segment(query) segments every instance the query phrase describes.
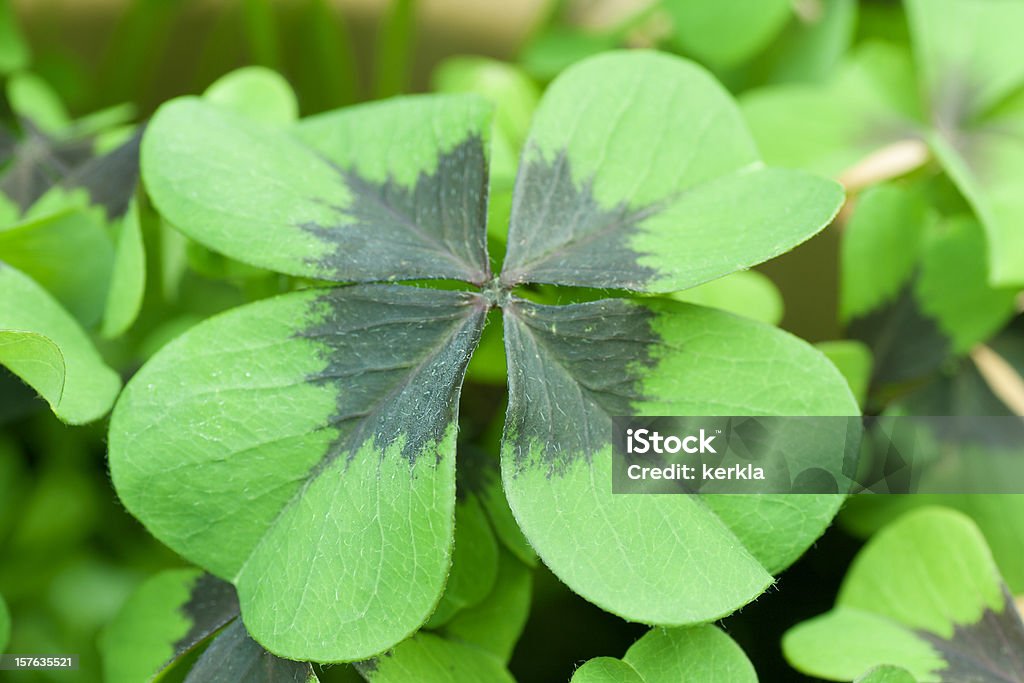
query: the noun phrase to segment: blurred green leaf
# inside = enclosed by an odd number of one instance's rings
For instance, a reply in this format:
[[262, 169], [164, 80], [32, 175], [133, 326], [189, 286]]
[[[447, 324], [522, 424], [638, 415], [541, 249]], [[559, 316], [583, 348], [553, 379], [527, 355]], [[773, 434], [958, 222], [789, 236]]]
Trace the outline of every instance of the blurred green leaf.
[[[47, 290], [73, 315], [84, 325], [90, 326], [100, 319], [107, 299], [115, 254], [114, 247], [99, 209], [71, 207], [37, 218], [30, 218], [0, 231], [0, 260], [28, 275]], [[63, 201], [56, 204], [69, 204]]]
[[[478, 646], [492, 653], [506, 663], [511, 659], [513, 650], [526, 624], [531, 604], [532, 571], [507, 550], [500, 550], [498, 572], [491, 592], [478, 604], [461, 610], [446, 623], [441, 630], [441, 634], [450, 639]], [[458, 527], [456, 527], [456, 543], [458, 543]]]
[[757, 683], [757, 676], [752, 665], [738, 645], [720, 629], [711, 625], [686, 628], [654, 628], [629, 648], [620, 662], [626, 666], [618, 666], [603, 658], [589, 662], [575, 672], [571, 683], [675, 683], [679, 681], [699, 681], [703, 683]]
[[588, 33], [576, 28], [561, 26], [553, 26], [536, 35], [524, 46], [520, 59], [525, 70], [533, 76], [542, 80], [551, 80], [571, 65], [586, 58], [619, 47], [620, 39], [618, 35], [603, 33]]
[[94, 145], [95, 154], [104, 154], [123, 144], [131, 135], [134, 131], [134, 127], [128, 125], [137, 115], [136, 106], [131, 103], [121, 103], [88, 114], [77, 119], [73, 123], [75, 134], [84, 136], [93, 135], [97, 136]]
[[916, 679], [905, 669], [899, 667], [887, 666], [883, 666], [873, 669], [862, 677], [857, 679], [856, 683], [917, 683]]
[[[917, 95], [917, 84], [910, 54], [903, 47], [881, 43], [868, 43], [862, 45], [844, 61], [826, 84], [786, 84], [757, 89], [741, 97], [742, 110], [766, 162], [773, 165], [800, 168], [837, 178], [870, 155], [889, 145], [915, 141], [923, 147], [922, 107]], [[919, 166], [926, 158], [913, 159]]]
[[906, 515], [875, 536], [856, 558], [842, 586], [834, 610], [788, 631], [782, 643], [786, 657], [800, 671], [832, 680], [852, 681], [873, 667], [886, 664], [904, 667], [919, 681], [964, 681], [995, 682], [1019, 679], [1024, 672], [1019, 654], [1024, 646], [1024, 627], [978, 527], [961, 514], [944, 508], [925, 508]]
[[[540, 97], [539, 88], [524, 72], [513, 66], [487, 57], [452, 57], [442, 63], [434, 70], [433, 83], [436, 91], [450, 93], [476, 93], [491, 102], [495, 108], [491, 139], [491, 192], [511, 190], [518, 164], [519, 156], [528, 133], [530, 123]], [[507, 220], [494, 227], [504, 231]]]
[[861, 196], [843, 234], [841, 249], [840, 317], [848, 326], [850, 335], [870, 345], [875, 360], [872, 381], [874, 389], [927, 376], [937, 370], [951, 354], [963, 354], [999, 330], [1014, 314], [1016, 291], [1011, 288], [994, 288], [989, 284], [986, 239], [981, 226], [969, 215], [939, 220], [919, 190], [887, 184], [870, 188]]
[[853, 42], [857, 21], [859, 3], [855, 0], [811, 0], [802, 4], [810, 8], [808, 16], [797, 16], [767, 51], [752, 63], [754, 68], [767, 73], [767, 78], [776, 83], [793, 82], [821, 82], [829, 77]]
[[[848, 501], [839, 518], [844, 528], [859, 537], [868, 537], [904, 513], [927, 505], [941, 505], [955, 509], [971, 517], [982, 531], [1004, 578], [1014, 594], [1024, 593], [1024, 555], [1019, 551], [1024, 544], [1024, 495], [919, 495], [855, 496]], [[890, 405], [888, 411], [895, 414], [965, 416], [1012, 416], [1012, 412], [994, 392], [972, 358], [965, 358], [940, 372], [936, 377]], [[1021, 333], [1022, 320], [986, 343], [990, 350], [1002, 357], [1017, 374], [1024, 376], [1024, 337]], [[1000, 435], [986, 428], [979, 433], [963, 432], [960, 437], [960, 448], [981, 447], [990, 452], [1001, 445]], [[1007, 427], [1012, 430], [1017, 425], [1011, 419]]]
[[217, 80], [205, 91], [203, 98], [217, 105], [265, 125], [283, 127], [294, 122], [298, 115], [298, 104], [294, 92], [288, 82], [278, 72], [259, 66], [253, 66], [235, 70]]
[[923, 312], [937, 320], [942, 330], [952, 341], [952, 348], [955, 353], [963, 353], [995, 333], [1014, 316], [1017, 293], [1016, 287], [995, 287], [990, 284], [986, 239], [982, 226], [971, 216], [959, 216], [940, 222], [929, 236], [923, 252], [920, 275], [915, 288]]
[[866, 345], [854, 340], [838, 340], [834, 341], [821, 342], [815, 345], [836, 367], [847, 381], [853, 394], [857, 399], [859, 404], [863, 407], [866, 401], [871, 375], [873, 360], [870, 349]]
[[[123, 559], [106, 555], [100, 559], [86, 551], [79, 554], [69, 561], [61, 561], [59, 569], [49, 584], [46, 600], [54, 614], [72, 629], [84, 633], [94, 633], [113, 618], [138, 582], [138, 570]], [[97, 521], [101, 523], [106, 517], [97, 516]]]
[[42, 132], [52, 135], [58, 135], [66, 132], [71, 123], [71, 119], [58, 93], [42, 78], [32, 73], [22, 72], [14, 75], [7, 82], [7, 96], [12, 112], [21, 118], [29, 121]]
[[226, 624], [238, 616], [237, 598], [232, 586], [197, 569], [174, 569], [161, 572], [142, 583], [127, 601], [113, 621], [102, 632], [98, 642], [103, 661], [104, 683], [136, 683], [153, 680], [161, 672]]
[[515, 683], [513, 678], [498, 658], [486, 651], [471, 645], [454, 642], [426, 632], [420, 632], [396, 646], [393, 650], [380, 657], [357, 664], [358, 670], [369, 683], [453, 683]]
[[673, 42], [686, 53], [714, 67], [722, 68], [734, 66], [748, 59], [767, 46], [784, 27], [791, 16], [792, 8], [790, 0], [717, 0], [710, 2], [703, 0], [661, 0], [662, 7], [668, 12], [674, 23]]
[[927, 205], [919, 194], [895, 185], [888, 184], [867, 189], [858, 200], [853, 213], [843, 231], [841, 248], [839, 317], [843, 323], [864, 315], [894, 299], [912, 277], [919, 261], [927, 221], [929, 217]]
[[28, 65], [30, 58], [28, 46], [21, 32], [13, 6], [13, 0], [0, 0], [0, 75], [5, 75], [23, 69]]
[[328, 110], [356, 102], [360, 93], [359, 71], [356, 63], [351, 33], [342, 14], [330, 0], [309, 0], [301, 16], [298, 34], [301, 38], [292, 47], [288, 54], [294, 56], [295, 61], [289, 72], [294, 74], [303, 109], [308, 114]]
[[493, 588], [497, 577], [499, 561], [498, 546], [485, 513], [475, 495], [467, 493], [455, 505], [455, 529], [452, 565], [442, 597], [434, 612], [426, 624], [426, 628], [438, 628], [446, 623], [461, 610], [477, 605], [486, 598]]
[[[73, 424], [89, 422], [103, 416], [110, 408], [121, 386], [120, 378], [102, 360], [92, 343], [78, 324], [47, 292], [25, 274], [0, 262], [0, 330], [17, 338], [18, 343], [9, 349], [18, 353], [12, 364], [4, 360], [5, 365], [29, 384], [47, 400], [55, 414], [66, 422]], [[26, 332], [33, 335], [28, 343]], [[45, 337], [50, 344], [39, 341]], [[63, 382], [56, 379], [63, 374]]]
[[391, 0], [378, 31], [375, 49], [375, 68], [373, 94], [375, 98], [384, 98], [406, 92], [410, 86], [416, 31], [416, 14], [418, 4], [416, 0]]
[[777, 325], [782, 319], [784, 311], [784, 302], [778, 289], [768, 277], [757, 271], [747, 270], [732, 273], [723, 277], [671, 295], [672, 299], [720, 309], [772, 325]]
[[989, 281], [995, 286], [1024, 286], [1024, 201], [1016, 186], [1024, 167], [1024, 54], [1018, 28], [1024, 21], [1024, 5], [1013, 0], [906, 0], [913, 60], [896, 47], [863, 46], [829, 84], [821, 88], [773, 88], [747, 96], [745, 112], [767, 159], [841, 176], [851, 190], [902, 175], [927, 163], [934, 156], [969, 201], [988, 238]]
[[102, 334], [107, 337], [117, 337], [124, 333], [134, 322], [138, 316], [142, 306], [146, 282], [146, 257], [137, 201], [133, 201], [123, 219], [117, 222], [117, 240], [102, 326]]
[[1016, 594], [1024, 593], [1024, 557], [1020, 552], [1024, 539], [1024, 495], [998, 495], [976, 494], [948, 495], [915, 494], [911, 495], [859, 496], [852, 497], [840, 515], [841, 526], [860, 537], [867, 538], [904, 514], [923, 507], [939, 505], [956, 510], [970, 517], [981, 530], [1010, 589]]
[[24, 562], [33, 572], [45, 567], [50, 571], [54, 561], [68, 553], [67, 549], [78, 545], [92, 532], [99, 518], [101, 499], [106, 499], [107, 493], [96, 487], [89, 473], [68, 465], [49, 465], [36, 477], [34, 484], [25, 500], [5, 553]]
[[251, 62], [257, 65], [274, 69], [279, 69], [281, 64], [280, 47], [280, 38], [277, 28], [278, 21], [275, 10], [275, 4], [269, 0], [242, 0], [243, 16], [243, 25], [248, 44], [248, 53]]
[[10, 626], [11, 628], [10, 616], [5, 602], [2, 595], [0, 595], [0, 653], [5, 653], [10, 636]]

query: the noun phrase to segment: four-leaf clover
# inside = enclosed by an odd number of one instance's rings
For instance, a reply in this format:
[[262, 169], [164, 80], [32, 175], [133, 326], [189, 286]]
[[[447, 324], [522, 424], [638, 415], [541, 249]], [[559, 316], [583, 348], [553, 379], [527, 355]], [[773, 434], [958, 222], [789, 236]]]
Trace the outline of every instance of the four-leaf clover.
[[[113, 481], [124, 503], [158, 538], [188, 559], [236, 586], [245, 625], [257, 641], [276, 655], [316, 661], [360, 660], [383, 652], [426, 622], [443, 592], [451, 561], [458, 403], [464, 373], [491, 309], [501, 308], [509, 373], [509, 404], [501, 455], [502, 480], [516, 520], [541, 557], [572, 589], [609, 611], [647, 623], [682, 624], [714, 620], [753, 599], [822, 532], [842, 500], [837, 496], [613, 496], [611, 492], [611, 415], [850, 415], [858, 408], [843, 379], [821, 354], [788, 333], [722, 312], [659, 298], [615, 298], [553, 307], [529, 301], [523, 287], [537, 283], [657, 294], [685, 289], [782, 254], [828, 225], [844, 198], [838, 184], [797, 171], [765, 168], [730, 96], [704, 70], [679, 58], [645, 52], [603, 54], [567, 70], [544, 94], [521, 159], [503, 268], [493, 275], [486, 242], [489, 105], [472, 95], [415, 96], [362, 105], [282, 126], [255, 122], [209, 101], [183, 97], [160, 108], [142, 143], [143, 180], [158, 211], [188, 236], [233, 258], [295, 276], [344, 284], [298, 291], [233, 310], [198, 325], [157, 354], [128, 384], [111, 418], [110, 459]], [[463, 288], [440, 289], [396, 282], [435, 279], [468, 282]]]

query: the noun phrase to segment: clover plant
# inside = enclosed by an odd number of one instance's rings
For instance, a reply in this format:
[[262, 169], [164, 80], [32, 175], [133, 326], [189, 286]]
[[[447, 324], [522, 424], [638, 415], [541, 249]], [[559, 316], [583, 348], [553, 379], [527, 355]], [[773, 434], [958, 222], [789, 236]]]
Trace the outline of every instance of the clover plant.
[[0, 300], [0, 362], [39, 393], [63, 421], [78, 425], [106, 415], [121, 387], [121, 379], [102, 360], [87, 332], [97, 324], [105, 337], [119, 336], [132, 324], [141, 307], [145, 276], [145, 262], [137, 207], [133, 199], [138, 175], [138, 136], [130, 129], [124, 129], [125, 108], [116, 108], [72, 122], [59, 98], [40, 79], [23, 71], [8, 81], [8, 99], [21, 124], [23, 136], [15, 142], [0, 182], [0, 283], [6, 295]]
[[[1019, 187], [1024, 165], [1024, 5], [1018, 0], [660, 0], [640, 4], [550, 1], [521, 40], [512, 62], [481, 55], [448, 56], [461, 45], [459, 22], [439, 28], [423, 2], [391, 0], [370, 46], [328, 0], [238, 0], [197, 15], [187, 3], [135, 0], [110, 31], [84, 32], [72, 55], [53, 16], [0, 0], [0, 586], [0, 653], [81, 653], [78, 672], [47, 672], [26, 680], [217, 683], [502, 683], [557, 680], [575, 683], [741, 683], [809, 678], [866, 683], [1024, 682], [1024, 626], [1018, 612], [1024, 585], [1024, 495], [613, 495], [612, 417], [649, 415], [950, 416], [960, 454], [1018, 459], [1024, 401], [1024, 208]], [[900, 437], [926, 442], [950, 435], [932, 417]], [[808, 443], [795, 458], [822, 456]]]
[[[491, 309], [500, 309], [508, 364], [509, 405], [501, 446], [501, 479], [516, 522], [544, 562], [571, 588], [608, 611], [648, 624], [683, 625], [722, 617], [754, 598], [821, 533], [841, 503], [837, 496], [805, 496], [796, 503], [772, 497], [622, 497], [610, 495], [610, 418], [619, 414], [855, 414], [857, 407], [844, 380], [818, 351], [774, 328], [706, 308], [655, 297], [614, 297], [555, 306], [530, 301], [531, 284], [668, 295], [775, 257], [816, 233], [832, 219], [844, 197], [837, 184], [804, 173], [764, 167], [731, 98], [701, 68], [672, 56], [636, 52], [605, 54], [571, 68], [547, 90], [534, 115], [516, 181], [502, 270], [493, 273], [486, 242], [489, 105], [474, 96], [412, 96], [318, 115], [291, 125], [267, 125], [211, 101], [184, 97], [162, 106], [146, 129], [141, 152], [144, 185], [159, 212], [191, 239], [243, 262], [323, 284], [227, 312], [197, 326], [158, 353], [129, 383], [115, 408], [109, 435], [113, 482], [126, 507], [172, 549], [236, 587], [244, 624], [259, 644], [283, 658], [319, 661], [362, 661], [396, 645], [427, 622], [459, 566], [451, 569], [458, 403], [464, 375]], [[426, 280], [468, 284], [433, 288]]]
[[797, 669], [831, 680], [850, 682], [874, 666], [891, 665], [902, 667], [911, 675], [892, 673], [889, 678], [913, 680], [922, 683], [949, 681], [1015, 681], [1024, 673], [1024, 624], [977, 527], [962, 514], [943, 508], [923, 508], [906, 515], [874, 537], [855, 560], [841, 588], [834, 610], [796, 627], [786, 634], [783, 645], [787, 657]]
[[1024, 20], [1024, 7], [1012, 0], [977, 2], [969, 0], [905, 0], [913, 50], [888, 42], [867, 43], [858, 49], [829, 84], [822, 86], [797, 85], [777, 86], [747, 95], [743, 109], [769, 162], [811, 168], [830, 175], [846, 172], [847, 183], [857, 185], [904, 174], [934, 159], [955, 183], [986, 231], [990, 282], [997, 287], [1024, 285], [1024, 233], [1018, 228], [1024, 209], [1014, 188], [1024, 161], [1021, 132], [1024, 119], [1020, 87], [1024, 82], [1024, 52], [1015, 30]]

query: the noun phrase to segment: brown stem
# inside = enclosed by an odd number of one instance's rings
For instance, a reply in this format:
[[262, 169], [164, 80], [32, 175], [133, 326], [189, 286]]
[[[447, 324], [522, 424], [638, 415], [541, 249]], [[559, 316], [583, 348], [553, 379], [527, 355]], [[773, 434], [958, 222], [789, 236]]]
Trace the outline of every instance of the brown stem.
[[853, 194], [869, 186], [904, 175], [923, 166], [930, 158], [930, 151], [926, 143], [919, 139], [914, 138], [897, 141], [871, 153], [841, 173], [838, 179], [844, 186], [849, 194]]
[[794, 12], [798, 19], [805, 24], [814, 24], [820, 21], [823, 17], [825, 12], [825, 8], [822, 0], [793, 0], [792, 4]]
[[1019, 416], [1024, 416], [1024, 380], [1014, 367], [1001, 356], [986, 345], [980, 344], [973, 348], [970, 355], [979, 372], [993, 393], [1015, 414]]

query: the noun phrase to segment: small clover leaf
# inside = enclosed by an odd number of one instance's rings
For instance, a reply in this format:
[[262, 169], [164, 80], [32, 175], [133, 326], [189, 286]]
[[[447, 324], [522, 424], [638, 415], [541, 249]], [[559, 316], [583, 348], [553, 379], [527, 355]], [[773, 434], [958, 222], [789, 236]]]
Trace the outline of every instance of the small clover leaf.
[[720, 629], [710, 624], [688, 628], [663, 629], [659, 628], [651, 630], [631, 646], [621, 660], [608, 657], [601, 657], [588, 661], [575, 672], [571, 683], [667, 683], [679, 681], [700, 681], [704, 683], [757, 683], [757, 676], [752, 665], [738, 645]]
[[[961, 513], [932, 506], [906, 514], [873, 538], [855, 560], [843, 584], [834, 610], [790, 629], [782, 642], [787, 659], [800, 671], [837, 681], [852, 681], [871, 668], [882, 665], [900, 666], [921, 683], [976, 680], [980, 683], [1024, 680], [1024, 625], [978, 528]], [[906, 680], [893, 673], [891, 680]]]
[[120, 377], [105, 364], [85, 331], [40, 285], [20, 271], [0, 261], [0, 349], [0, 362], [37, 391], [61, 420], [71, 424], [81, 424], [101, 418], [111, 407], [121, 387]]

